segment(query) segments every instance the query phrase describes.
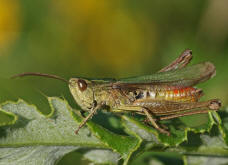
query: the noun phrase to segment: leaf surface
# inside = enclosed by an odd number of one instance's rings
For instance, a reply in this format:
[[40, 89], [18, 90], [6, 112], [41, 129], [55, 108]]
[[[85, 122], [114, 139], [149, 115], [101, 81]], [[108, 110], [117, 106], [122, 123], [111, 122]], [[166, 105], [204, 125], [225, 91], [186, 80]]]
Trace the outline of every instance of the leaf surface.
[[[217, 113], [209, 113], [209, 115], [195, 115], [166, 121], [159, 123], [166, 125], [171, 132], [171, 136], [167, 136], [159, 133], [154, 128], [143, 123], [140, 118], [126, 115], [121, 115], [120, 122], [122, 130], [125, 134], [115, 133], [104, 127], [95, 123], [94, 121], [89, 121], [86, 126], [81, 129], [76, 136], [74, 132], [82, 118], [78, 111], [72, 109], [65, 100], [53, 97], [47, 98], [51, 108], [51, 113], [44, 115], [33, 105], [31, 105], [21, 100], [17, 102], [6, 102], [1, 104], [0, 119], [5, 120], [1, 125], [0, 132], [0, 164], [46, 164], [56, 164], [65, 154], [78, 150], [83, 151], [83, 157], [95, 163], [104, 164], [117, 164], [121, 162], [124, 164], [130, 164], [137, 157], [146, 152], [175, 152], [183, 155], [185, 163], [189, 165], [194, 164], [197, 156], [202, 158], [202, 161], [207, 162], [207, 157], [214, 157], [222, 162], [228, 157], [227, 142], [227, 130], [226, 123], [228, 115], [226, 111], [222, 112], [222, 118], [219, 117]], [[104, 117], [104, 121], [110, 119]]]

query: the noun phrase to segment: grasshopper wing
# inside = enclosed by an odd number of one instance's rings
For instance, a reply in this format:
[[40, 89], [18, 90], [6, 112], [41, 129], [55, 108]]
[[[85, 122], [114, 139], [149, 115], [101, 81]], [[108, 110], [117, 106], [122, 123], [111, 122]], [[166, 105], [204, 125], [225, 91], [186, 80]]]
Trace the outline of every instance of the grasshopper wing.
[[126, 88], [140, 88], [141, 86], [154, 85], [162, 85], [175, 86], [186, 87], [193, 86], [201, 82], [203, 82], [209, 79], [215, 75], [216, 71], [215, 67], [212, 63], [208, 62], [205, 62], [197, 64], [191, 66], [187, 66], [183, 68], [169, 71], [165, 72], [155, 73], [156, 74], [142, 76], [119, 79], [116, 83], [113, 84], [113, 88], [118, 88], [122, 89]]

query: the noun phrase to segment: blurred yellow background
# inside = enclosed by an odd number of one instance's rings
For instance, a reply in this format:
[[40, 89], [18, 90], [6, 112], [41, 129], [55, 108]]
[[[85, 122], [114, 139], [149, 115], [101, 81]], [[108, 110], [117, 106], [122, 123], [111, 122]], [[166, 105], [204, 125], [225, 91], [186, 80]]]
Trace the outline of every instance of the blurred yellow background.
[[220, 98], [224, 106], [228, 104], [228, 19], [228, 0], [206, 0], [180, 1], [176, 0], [170, 1], [162, 1], [156, 0], [152, 1], [120, 0], [102, 0], [98, 1], [94, 0], [86, 0], [82, 1], [72, 0], [41, 0], [37, 1], [21, 0], [0, 0], [0, 93], [0, 101], [2, 102], [9, 99], [16, 100], [20, 97], [31, 103], [40, 104], [43, 100], [36, 97], [37, 93], [41, 92], [50, 96], [64, 96], [74, 105], [66, 85], [56, 80], [48, 80], [40, 78], [26, 78], [26, 80], [9, 80], [8, 78], [15, 74], [23, 72], [41, 72], [55, 74], [67, 78], [76, 76], [87, 77], [111, 77], [116, 78], [148, 74], [154, 73], [177, 57], [184, 49], [189, 48], [193, 50], [193, 63], [204, 61], [210, 61], [214, 63], [217, 69], [217, 75], [211, 80], [205, 83], [198, 85], [204, 90], [205, 94], [204, 99], [213, 98]]

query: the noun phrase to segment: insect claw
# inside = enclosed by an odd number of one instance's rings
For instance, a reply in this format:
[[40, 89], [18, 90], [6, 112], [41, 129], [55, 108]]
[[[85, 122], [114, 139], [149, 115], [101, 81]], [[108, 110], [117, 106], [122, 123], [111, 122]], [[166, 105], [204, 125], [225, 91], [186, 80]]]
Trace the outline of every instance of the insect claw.
[[78, 134], [79, 130], [78, 128], [76, 131], [75, 129], [75, 134]]
[[81, 116], [85, 118], [86, 117], [85, 114], [86, 112], [82, 110], [80, 110], [80, 114], [83, 115]]
[[168, 135], [166, 136], [170, 136], [170, 132], [164, 129], [159, 127], [160, 128], [156, 128], [158, 131], [162, 133]]
[[164, 131], [166, 132], [162, 132], [168, 136], [170, 136], [171, 135], [169, 131]]
[[162, 124], [160, 124], [160, 125], [163, 129], [168, 130], [168, 127], [166, 125]]

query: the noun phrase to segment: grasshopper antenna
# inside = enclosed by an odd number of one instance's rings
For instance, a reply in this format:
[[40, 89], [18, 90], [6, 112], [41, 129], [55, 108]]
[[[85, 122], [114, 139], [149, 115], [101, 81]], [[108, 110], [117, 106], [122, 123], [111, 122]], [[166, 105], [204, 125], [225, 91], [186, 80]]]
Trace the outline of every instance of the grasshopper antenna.
[[56, 75], [42, 73], [30, 72], [26, 72], [24, 73], [18, 74], [11, 77], [13, 79], [18, 77], [33, 76], [37, 76], [50, 78], [60, 80], [66, 82], [67, 83], [69, 82], [65, 79]]

